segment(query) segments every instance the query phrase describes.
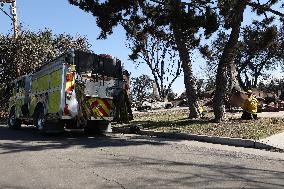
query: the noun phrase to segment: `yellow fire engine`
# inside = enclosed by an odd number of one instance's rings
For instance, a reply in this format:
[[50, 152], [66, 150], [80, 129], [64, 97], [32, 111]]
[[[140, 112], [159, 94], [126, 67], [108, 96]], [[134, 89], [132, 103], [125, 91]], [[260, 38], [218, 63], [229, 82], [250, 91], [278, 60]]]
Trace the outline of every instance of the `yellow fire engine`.
[[71, 51], [46, 64], [32, 74], [26, 75], [19, 78], [12, 83], [12, 87], [11, 97], [9, 101], [9, 110], [8, 127], [15, 129], [20, 128], [22, 123], [31, 124], [35, 125], [39, 132], [44, 133], [64, 131], [64, 129], [83, 129], [88, 132], [92, 131], [101, 132], [111, 131], [110, 123], [114, 118], [116, 113], [115, 98], [121, 93], [123, 85], [123, 78], [121, 61], [108, 55], [98, 55], [89, 52], [75, 51]]

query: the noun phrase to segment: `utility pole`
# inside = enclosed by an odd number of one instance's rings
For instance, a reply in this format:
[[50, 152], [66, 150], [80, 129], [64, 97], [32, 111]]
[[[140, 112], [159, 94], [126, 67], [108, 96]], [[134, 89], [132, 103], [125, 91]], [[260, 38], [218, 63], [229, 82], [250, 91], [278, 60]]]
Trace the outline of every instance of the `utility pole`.
[[17, 38], [18, 36], [18, 32], [19, 32], [18, 28], [17, 17], [16, 4], [16, 0], [0, 0], [0, 3], [9, 3], [10, 5], [10, 12], [11, 16], [6, 13], [3, 9], [1, 9], [4, 13], [10, 17], [13, 23], [14, 38]]
[[14, 33], [14, 37], [17, 38], [18, 36], [18, 30], [17, 17], [16, 4], [16, 0], [13, 0], [11, 4], [11, 13], [13, 20], [12, 18], [13, 23]]
[[[13, 27], [14, 35], [13, 35], [15, 39], [18, 37], [18, 30], [19, 32], [17, 21], [17, 17], [16, 4], [16, 0], [0, 0], [1, 5], [0, 10], [5, 14], [11, 19], [13, 23]], [[9, 3], [10, 5], [10, 15], [4, 10], [2, 8], [4, 4], [5, 3]], [[20, 72], [19, 65], [18, 67], [16, 63], [16, 78], [20, 76]], [[17, 52], [17, 49], [16, 50]]]

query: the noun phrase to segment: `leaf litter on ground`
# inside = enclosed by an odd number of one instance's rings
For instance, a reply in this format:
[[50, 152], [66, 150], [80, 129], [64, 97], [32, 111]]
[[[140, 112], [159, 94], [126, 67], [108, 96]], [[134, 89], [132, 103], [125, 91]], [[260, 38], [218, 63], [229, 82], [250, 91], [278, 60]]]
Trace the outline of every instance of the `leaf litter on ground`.
[[201, 135], [216, 136], [258, 140], [284, 131], [284, 119], [274, 117], [260, 118], [256, 120], [242, 120], [234, 114], [227, 112], [227, 119], [220, 123], [215, 123], [212, 121], [214, 117], [213, 113], [211, 112], [206, 113], [204, 117], [199, 119], [188, 119], [188, 110], [168, 110], [166, 111], [155, 111], [139, 113], [134, 114], [134, 120], [127, 124], [114, 124], [114, 127], [123, 127], [138, 126], [142, 129], [152, 131], [179, 133], [196, 134]]

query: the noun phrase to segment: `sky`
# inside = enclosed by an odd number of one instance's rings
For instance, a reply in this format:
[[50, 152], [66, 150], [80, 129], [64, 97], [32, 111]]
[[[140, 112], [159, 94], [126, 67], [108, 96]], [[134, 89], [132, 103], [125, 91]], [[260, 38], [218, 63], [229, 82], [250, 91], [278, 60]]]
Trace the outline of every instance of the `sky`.
[[[77, 7], [70, 5], [67, 0], [50, 0], [46, 1], [40, 0], [17, 0], [17, 7], [18, 21], [20, 22], [24, 29], [28, 29], [34, 32], [47, 28], [52, 30], [54, 34], [66, 33], [74, 36], [78, 35], [86, 37], [91, 45], [91, 50], [98, 54], [109, 54], [119, 59], [123, 62], [125, 68], [130, 72], [132, 77], [137, 77], [143, 74], [152, 75], [148, 67], [142, 64], [138, 66], [128, 59], [128, 55], [130, 54], [130, 50], [126, 46], [126, 39], [124, 30], [120, 27], [115, 28], [113, 34], [109, 36], [106, 40], [97, 40], [100, 30], [96, 25], [96, 19], [90, 14], [83, 11]], [[12, 24], [10, 18], [2, 12], [0, 12], [0, 33], [5, 34], [12, 32]], [[192, 58], [193, 60], [193, 74], [201, 77], [205, 74], [199, 69], [205, 65], [205, 61], [197, 54], [193, 54]], [[180, 94], [185, 90], [183, 80], [183, 76], [180, 76], [172, 86], [174, 92]], [[250, 10], [247, 10], [244, 24], [246, 23], [250, 14]], [[3, 7], [9, 13], [8, 4]]]
[[[24, 29], [28, 29], [35, 32], [45, 28], [51, 29], [54, 34], [64, 33], [73, 35], [74, 36], [78, 35], [86, 37], [92, 46], [91, 45], [91, 50], [98, 54], [109, 54], [121, 60], [126, 68], [131, 74], [132, 77], [137, 77], [143, 74], [152, 75], [148, 67], [144, 65], [135, 66], [133, 62], [128, 59], [128, 55], [130, 54], [130, 50], [126, 46], [126, 39], [124, 30], [120, 27], [115, 28], [114, 32], [105, 40], [97, 40], [100, 30], [96, 25], [96, 20], [92, 15], [83, 11], [77, 7], [70, 5], [67, 0], [50, 0], [46, 1], [40, 0], [17, 0], [17, 8], [18, 20], [23, 26]], [[0, 33], [5, 34], [12, 32], [12, 24], [10, 18], [0, 11]], [[185, 90], [183, 82], [183, 77], [179, 77], [173, 85], [173, 91], [180, 94]], [[8, 4], [4, 6], [4, 10], [9, 11]], [[195, 71], [197, 71], [199, 67], [198, 66], [194, 66]]]

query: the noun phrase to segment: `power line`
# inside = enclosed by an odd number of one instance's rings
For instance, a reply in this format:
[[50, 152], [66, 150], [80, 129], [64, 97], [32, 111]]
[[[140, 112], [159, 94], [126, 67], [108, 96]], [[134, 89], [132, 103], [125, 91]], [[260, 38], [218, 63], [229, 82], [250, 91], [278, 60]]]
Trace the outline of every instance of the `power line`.
[[1, 7], [0, 10], [12, 20], [14, 19]]

